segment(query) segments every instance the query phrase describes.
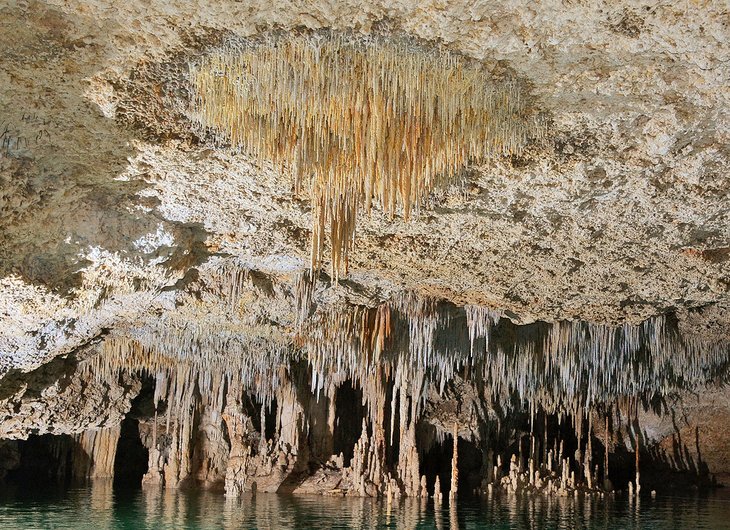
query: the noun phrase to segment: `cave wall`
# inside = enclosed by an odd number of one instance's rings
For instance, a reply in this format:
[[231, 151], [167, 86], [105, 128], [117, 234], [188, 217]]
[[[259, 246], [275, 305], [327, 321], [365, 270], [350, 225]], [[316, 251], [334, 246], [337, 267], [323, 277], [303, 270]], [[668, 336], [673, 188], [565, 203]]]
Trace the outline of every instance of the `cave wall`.
[[464, 304], [478, 304], [509, 312], [519, 322], [579, 319], [601, 323], [637, 322], [673, 310], [688, 314], [705, 307], [706, 325], [689, 327], [699, 333], [727, 334], [730, 221], [727, 210], [728, 116], [724, 89], [729, 67], [724, 46], [727, 13], [723, 1], [705, 0], [696, 8], [637, 0], [598, 3], [512, 0], [476, 4], [362, 1], [355, 10], [348, 4], [314, 1], [298, 4], [140, 1], [76, 0], [66, 2], [33, 0], [2, 5], [0, 108], [2, 119], [0, 147], [0, 243], [5, 252], [0, 265], [0, 371], [31, 370], [140, 315], [153, 314], [194, 277], [198, 267], [224, 254], [246, 261], [259, 270], [282, 274], [304, 270], [310, 254], [311, 200], [292, 191], [292, 173], [207, 139], [189, 117], [188, 64], [233, 39], [244, 39], [274, 28], [404, 34], [483, 62], [487, 68], [508, 71], [529, 88], [529, 101], [551, 118], [547, 136], [521, 153], [463, 168], [463, 184], [435, 191], [418, 217], [408, 222], [375, 213], [358, 220], [358, 244], [352, 253], [347, 281], [369, 303], [386, 294], [408, 289]]
[[[312, 371], [306, 363], [276, 368], [280, 384], [268, 403], [232, 376], [178, 370], [173, 377], [159, 376], [144, 383], [135, 376], [137, 396], [111, 426], [67, 426], [68, 434], [32, 434], [35, 417], [27, 416], [26, 440], [4, 440], [0, 447], [4, 480], [18, 483], [41, 475], [60, 483], [110, 479], [120, 486], [207, 489], [237, 497], [259, 492], [398, 497], [477, 495], [500, 489], [513, 492], [529, 489], [566, 496], [573, 491], [600, 492], [623, 490], [634, 480], [635, 432], [639, 432], [643, 488], [663, 491], [674, 487], [707, 486], [730, 473], [722, 433], [728, 416], [728, 391], [721, 387], [705, 389], [701, 398], [689, 393], [674, 397], [663, 415], [638, 408], [638, 403], [621, 405], [609, 414], [610, 431], [604, 431], [605, 413], [572, 416], [539, 408], [503, 410], [475, 383], [454, 375], [441, 394], [432, 387], [422, 401], [413, 399], [415, 386], [429, 386], [428, 379], [399, 378], [398, 373], [381, 371], [362, 382], [347, 378], [324, 388], [312, 388]], [[609, 454], [610, 487], [605, 484], [605, 454]], [[77, 401], [95, 400], [93, 393], [76, 395]], [[458, 458], [454, 460], [454, 437], [458, 440]]]
[[86, 431], [99, 430], [118, 426], [131, 408], [132, 401], [138, 394], [141, 388], [140, 375], [130, 373], [121, 375], [117, 378], [102, 379], [79, 365], [79, 357], [92, 356], [97, 353], [93, 347], [64, 358], [58, 358], [29, 373], [11, 373], [0, 381], [0, 439], [25, 439], [30, 435], [59, 434], [76, 434]]
[[[552, 432], [563, 432], [572, 460], [566, 465], [559, 444], [547, 444], [532, 464], [556, 474], [556, 491], [594, 480], [584, 464], [600, 462], [600, 433], [579, 422], [569, 428], [558, 419], [611, 415], [612, 435], [606, 438], [622, 487], [632, 476], [635, 429], [645, 457], [695, 476], [704, 463], [712, 474], [727, 471], [726, 390], [705, 387], [726, 380], [730, 277], [729, 132], [727, 97], [726, 5], [710, 0], [691, 5], [634, 0], [586, 2], [507, 0], [485, 4], [364, 1], [357, 5], [316, 1], [302, 3], [167, 1], [31, 0], [0, 5], [0, 338], [0, 474], [23, 468], [24, 439], [62, 475], [99, 479], [118, 463], [114, 451], [137, 432], [141, 446], [120, 453], [143, 455], [146, 486], [203, 487], [239, 495], [253, 489], [291, 491], [422, 495], [423, 456], [438, 446], [446, 460], [449, 436], [481, 448], [485, 482], [514, 489], [538, 482], [526, 456], [527, 417], [544, 405]], [[337, 281], [325, 273], [303, 282], [310, 253], [312, 200], [294, 190], [291, 168], [233, 149], [197, 128], [191, 116], [187, 68], [202, 56], [272, 29], [406, 35], [479, 61], [490, 71], [507, 73], [526, 87], [525, 99], [546, 119], [546, 133], [523, 150], [462, 168], [453, 185], [434, 190], [413, 220], [374, 213], [358, 218], [357, 244], [349, 256], [349, 272]], [[577, 373], [589, 374], [590, 389], [643, 401], [635, 410], [576, 410]], [[145, 374], [155, 374], [155, 392], [146, 411], [132, 411]], [[411, 357], [394, 363], [384, 344], [391, 323]], [[448, 318], [466, 324], [445, 333], [432, 307], [448, 305]], [[489, 370], [471, 365], [470, 356], [483, 350], [493, 355]], [[304, 352], [310, 365], [297, 368], [290, 357]], [[605, 377], [592, 367], [604, 363], [613, 367]], [[690, 387], [674, 389], [669, 373]]]

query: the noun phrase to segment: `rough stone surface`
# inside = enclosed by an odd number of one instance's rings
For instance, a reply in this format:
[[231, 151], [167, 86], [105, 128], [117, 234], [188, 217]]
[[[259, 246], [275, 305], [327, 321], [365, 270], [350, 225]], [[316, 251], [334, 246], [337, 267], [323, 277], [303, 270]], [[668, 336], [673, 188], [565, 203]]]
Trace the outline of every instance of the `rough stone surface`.
[[660, 456], [675, 468], [697, 474], [709, 472], [719, 475], [725, 480], [730, 476], [730, 447], [727, 442], [728, 419], [730, 418], [730, 393], [723, 387], [709, 387], [702, 393], [695, 395], [685, 395], [668, 403], [668, 413], [660, 417], [650, 414], [642, 415], [640, 424], [648, 442], [657, 445]]
[[[29, 435], [58, 434], [72, 434], [118, 426], [131, 407], [131, 403], [140, 391], [141, 385], [138, 375], [123, 374], [118, 380], [98, 380], [86, 370], [81, 369], [74, 358], [58, 358], [27, 374], [12, 374], [4, 378], [0, 386], [0, 439], [26, 439]], [[93, 445], [93, 437], [89, 443]]]
[[[518, 323], [578, 319], [602, 323], [636, 323], [658, 314], [675, 313], [682, 333], [704, 341], [727, 342], [730, 323], [730, 71], [730, 15], [723, 0], [694, 2], [514, 0], [496, 2], [387, 0], [276, 2], [205, 2], [197, 0], [11, 0], [0, 5], [0, 410], [0, 438], [24, 439], [31, 434], [72, 434], [118, 426], [142, 386], [136, 376], [100, 380], [78, 366], [77, 352], [103, 336], [161, 337], [157, 344], [205, 346], [220, 353], [291, 342], [297, 328], [297, 278], [308, 262], [311, 213], [308, 197], [293, 194], [291, 175], [212, 142], [188, 121], [184, 73], [187, 62], [231, 36], [248, 36], [271, 27], [406, 32], [511, 71], [530, 86], [532, 103], [548, 117], [548, 136], [522, 153], [465, 169], [453, 185], [435, 191], [414, 220], [390, 219], [376, 212], [358, 221], [357, 245], [350, 258], [350, 275], [337, 285], [321, 282], [313, 296], [319, 304], [373, 306], [406, 289], [461, 304], [485, 305]], [[262, 489], [395, 494], [383, 468], [384, 432], [362, 433], [350, 467], [328, 453], [326, 435], [312, 445], [319, 460], [316, 475], [291, 485], [311, 456], [302, 441], [307, 403], [279, 395], [282, 413], [295, 425], [251, 459], [252, 421], [240, 407], [195, 416], [196, 383], [187, 388], [169, 431], [163, 418], [144, 420], [139, 427], [151, 458], [146, 483], [178, 486], [188, 479], [240, 493], [247, 488], [248, 466]], [[727, 471], [727, 391], [722, 389], [672, 405], [687, 421], [668, 425], [669, 416], [644, 422], [647, 437], [669, 451], [678, 436], [687, 447], [682, 462], [704, 460], [713, 471]], [[487, 415], [472, 389], [459, 383], [455, 392], [430, 396], [424, 414], [440, 437], [456, 420], [461, 438], [478, 439], [476, 415]], [[227, 263], [252, 269], [256, 297], [215, 277]], [[405, 453], [397, 469], [409, 495], [419, 491], [418, 457]], [[386, 390], [378, 388], [369, 393], [379, 406], [373, 426], [383, 426]], [[413, 449], [416, 426], [403, 413], [403, 447]], [[0, 468], [7, 469], [17, 458], [15, 446], [1, 444]]]
[[[407, 288], [465, 303], [479, 303], [511, 312], [516, 320], [578, 318], [595, 321], [636, 321], [671, 309], [691, 309], [729, 301], [730, 217], [727, 205], [729, 148], [727, 12], [722, 2], [659, 4], [644, 2], [405, 2], [203, 3], [182, 1], [118, 2], [75, 0], [63, 2], [9, 2], [3, 6], [0, 111], [4, 143], [0, 159], [0, 210], [3, 256], [0, 265], [0, 342], [3, 369], [31, 369], [59, 352], [68, 351], [110, 325], [147, 309], [150, 297], [213, 252], [227, 252], [262, 267], [302, 268], [308, 256], [309, 201], [291, 194], [291, 178], [220, 147], [199, 144], [180, 111], [180, 76], [186, 61], [229, 33], [246, 36], [268, 26], [369, 30], [385, 24], [489, 62], [501, 62], [530, 84], [535, 103], [552, 118], [547, 140], [521, 155], [466, 170], [463, 185], [436, 192], [417, 220], [406, 223], [376, 214], [361, 222], [349, 280], [383, 294]], [[129, 289], [116, 289], [91, 274], [98, 267], [137, 277]], [[726, 309], [712, 317], [724, 330]], [[40, 343], [18, 337], [45, 335]]]

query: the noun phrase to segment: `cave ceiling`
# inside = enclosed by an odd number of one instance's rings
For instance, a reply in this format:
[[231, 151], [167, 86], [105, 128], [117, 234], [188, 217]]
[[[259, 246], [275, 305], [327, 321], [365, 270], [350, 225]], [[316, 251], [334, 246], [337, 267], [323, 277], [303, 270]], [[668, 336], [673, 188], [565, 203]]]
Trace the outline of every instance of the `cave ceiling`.
[[[162, 319], [196, 321], [201, 326], [285, 342], [297, 323], [297, 281], [310, 266], [313, 202], [295, 187], [291, 169], [209, 135], [191, 115], [190, 67], [225, 46], [268, 32], [331, 32], [353, 36], [399, 35], [481, 64], [486, 70], [518, 81], [528, 105], [540, 119], [540, 132], [518, 149], [467, 162], [447, 181], [430, 189], [410, 219], [378, 209], [358, 213], [355, 243], [349, 251], [347, 272], [334, 282], [326, 253], [314, 296], [323, 307], [376, 306], [406, 292], [463, 306], [485, 306], [518, 324], [579, 320], [600, 324], [636, 324], [658, 315], [672, 314], [682, 331], [710, 341], [727, 340], [730, 304], [730, 15], [724, 2], [585, 2], [581, 1], [423, 2], [260, 2], [138, 1], [6, 1], [0, 10], [0, 371], [28, 370], [121, 329], [152, 329]], [[234, 323], [215, 300], [216, 288], [246, 308]], [[234, 267], [247, 271], [246, 293], [230, 282]]]

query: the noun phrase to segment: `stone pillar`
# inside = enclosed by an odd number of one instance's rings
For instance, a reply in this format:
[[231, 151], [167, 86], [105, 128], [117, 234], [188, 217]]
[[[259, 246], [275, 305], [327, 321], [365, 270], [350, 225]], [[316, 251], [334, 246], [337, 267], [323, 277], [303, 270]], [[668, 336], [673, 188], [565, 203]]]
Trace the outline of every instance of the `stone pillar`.
[[120, 425], [98, 430], [88, 430], [74, 436], [76, 444], [72, 456], [72, 477], [79, 480], [98, 479], [103, 478], [110, 479], [114, 477], [114, 467], [117, 447], [120, 434]]
[[192, 458], [192, 465], [195, 479], [202, 487], [207, 488], [218, 485], [224, 481], [229, 453], [229, 448], [223, 435], [224, 424], [222, 416], [223, 400], [222, 392], [225, 387], [223, 373], [212, 374], [205, 388], [203, 378], [199, 382], [201, 390], [200, 417], [194, 437], [194, 444]]
[[239, 399], [229, 401], [222, 418], [226, 425], [231, 446], [225, 472], [225, 493], [227, 497], [238, 497], [247, 490], [248, 483], [249, 466], [252, 456], [252, 448], [248, 437], [254, 430], [252, 420], [248, 415], [244, 414]]
[[453, 428], [453, 451], [452, 458], [451, 481], [450, 491], [449, 495], [451, 499], [455, 499], [457, 497], [458, 489], [458, 423], [454, 421]]

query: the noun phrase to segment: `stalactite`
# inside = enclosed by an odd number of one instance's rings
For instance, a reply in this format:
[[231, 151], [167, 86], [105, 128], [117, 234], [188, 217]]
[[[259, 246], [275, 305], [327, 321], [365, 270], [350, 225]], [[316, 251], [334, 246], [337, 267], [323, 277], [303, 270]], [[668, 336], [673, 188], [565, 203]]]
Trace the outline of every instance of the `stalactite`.
[[221, 299], [225, 301], [227, 308], [231, 313], [236, 314], [240, 312], [240, 307], [242, 299], [242, 295], [246, 292], [246, 286], [250, 279], [250, 269], [243, 265], [232, 260], [226, 260], [208, 272], [206, 279], [209, 284], [214, 285], [218, 288]]
[[296, 329], [301, 331], [304, 324], [311, 315], [313, 308], [313, 298], [315, 283], [315, 276], [310, 271], [306, 270], [298, 276], [295, 282], [294, 288], [296, 307]]
[[[230, 495], [239, 495], [255, 484], [263, 491], [275, 491], [289, 474], [319, 465], [322, 482], [336, 492], [362, 495], [423, 496], [424, 488], [420, 468], [422, 451], [451, 437], [455, 445], [459, 434], [448, 432], [455, 422], [475, 422], [461, 427], [485, 452], [484, 474], [486, 490], [502, 487], [513, 492], [523, 489], [561, 495], [601, 489], [591, 454], [599, 411], [605, 414], [603, 489], [609, 492], [608, 467], [610, 410], [626, 418], [627, 430], [633, 425], [638, 460], [641, 436], [636, 419], [641, 404], [679, 389], [696, 389], [728, 362], [728, 344], [709, 344], [684, 338], [672, 322], [661, 316], [635, 326], [610, 327], [575, 321], [517, 326], [488, 308], [459, 307], [406, 292], [376, 307], [314, 304], [315, 283], [307, 278], [297, 290], [297, 317], [290, 322], [289, 336], [270, 327], [262, 333], [256, 322], [244, 322], [246, 305], [266, 293], [252, 293], [251, 272], [237, 262], [230, 266], [217, 265], [201, 276], [206, 284], [204, 295], [226, 300], [222, 318], [200, 323], [183, 310], [166, 313], [148, 326], [134, 325], [107, 335], [98, 355], [80, 362], [90, 376], [101, 382], [125, 371], [143, 371], [155, 376], [154, 417], [149, 419], [149, 469], [144, 482], [175, 487], [190, 479], [205, 483], [224, 479]], [[365, 418], [349, 467], [333, 452], [331, 437], [338, 419], [334, 398], [345, 380], [361, 393]], [[490, 413], [471, 408], [435, 421], [428, 418], [427, 406], [460, 391], [469, 384]], [[529, 413], [529, 440], [520, 439], [517, 455], [499, 454], [500, 432], [514, 436], [504, 417]], [[260, 432], [253, 432], [253, 422], [240, 405], [243, 394], [260, 405]], [[562, 429], [571, 426], [579, 447], [559, 434], [548, 439], [548, 416], [556, 417]], [[220, 426], [224, 424], [232, 447], [228, 463], [213, 457], [226, 442]], [[267, 410], [277, 406], [273, 438], [266, 441]], [[416, 427], [427, 420], [434, 429], [421, 432]], [[502, 460], [511, 462], [509, 473], [502, 477]], [[640, 489], [637, 459], [637, 476], [632, 488]], [[540, 414], [544, 423], [541, 442]]]
[[467, 305], [464, 308], [466, 314], [467, 324], [471, 346], [471, 353], [473, 357], [479, 353], [475, 351], [475, 344], [478, 339], [485, 339], [485, 346], [484, 351], [488, 352], [490, 348], [490, 344], [489, 340], [494, 326], [498, 324], [501, 318], [500, 314], [486, 307], [481, 306]]
[[356, 220], [359, 209], [368, 212], [376, 202], [391, 218], [400, 208], [406, 221], [436, 184], [451, 177], [468, 162], [484, 159], [492, 155], [518, 153], [530, 138], [544, 135], [544, 125], [534, 117], [518, 84], [512, 80], [497, 80], [482, 63], [408, 38], [363, 37], [331, 33], [270, 35], [247, 41], [232, 43], [190, 65], [194, 118], [217, 137], [245, 150], [260, 160], [271, 160], [278, 168], [289, 167], [295, 175], [295, 189], [311, 192], [313, 221], [311, 251], [312, 269], [318, 269], [323, 259], [324, 245], [329, 231], [333, 277], [347, 270], [348, 256], [354, 245]]
[[[432, 302], [408, 294], [376, 308], [357, 308], [316, 313], [306, 318], [299, 335], [313, 372], [312, 389], [318, 390], [333, 377], [350, 377], [356, 383], [368, 378], [373, 366], [383, 363], [386, 373], [392, 373], [403, 354], [391, 349], [395, 313], [407, 323], [408, 350], [406, 364], [428, 372], [423, 389], [435, 381], [439, 390], [467, 363], [471, 376], [484, 381], [494, 400], [509, 408], [514, 392], [522, 402], [537, 403], [548, 413], [573, 410], [577, 405], [587, 408], [613, 401], [617, 395], [665, 395], [678, 380], [689, 389], [706, 381], [715, 366], [728, 361], [728, 347], [723, 344], [701, 344], [694, 340], [686, 340], [668, 329], [661, 316], [637, 326], [608, 327], [576, 322], [558, 323], [544, 331], [533, 326], [517, 327], [514, 342], [509, 350], [493, 327], [501, 321], [491, 311], [467, 307], [467, 325], [473, 350], [475, 341], [483, 336], [488, 347], [483, 351], [460, 352], [458, 345], [449, 346], [443, 339], [444, 333], [449, 333], [449, 318]], [[88, 364], [94, 377], [103, 379], [108, 373], [126, 366], [142, 367], [153, 373], [161, 373], [182, 362], [189, 363], [191, 370], [213, 371], [222, 370], [231, 377], [240, 378], [268, 402], [274, 397], [278, 375], [270, 367], [291, 361], [293, 354], [284, 337], [274, 338], [268, 331], [259, 338], [250, 326], [241, 334], [214, 327], [197, 328], [195, 323], [163, 317], [152, 326], [130, 338], [111, 336], [104, 343], [105, 354], [92, 359]], [[222, 276], [233, 278], [230, 285], [238, 285], [243, 273], [232, 272]], [[266, 355], [249, 355], [248, 351], [263, 351]], [[401, 379], [415, 376], [400, 374]], [[648, 364], [638, 359], [652, 359]]]
[[[687, 340], [667, 328], [663, 317], [656, 317], [636, 326], [614, 327], [577, 322], [559, 322], [547, 328], [534, 325], [515, 327], [514, 342], [506, 344], [494, 327], [501, 321], [493, 312], [465, 307], [472, 352], [463, 352], [458, 344], [448, 345], [449, 316], [432, 303], [409, 294], [381, 306], [378, 312], [386, 308], [389, 315], [402, 315], [406, 321], [407, 330], [409, 364], [425, 368], [429, 373], [428, 381], [435, 382], [440, 392], [459, 370], [468, 365], [471, 376], [484, 382], [491, 391], [492, 398], [503, 407], [512, 407], [512, 396], [516, 394], [521, 402], [538, 403], [548, 413], [572, 412], [580, 408], [586, 410], [613, 402], [617, 396], [641, 393], [648, 396], [665, 396], [680, 382], [685, 389], [703, 385], [717, 368], [728, 362], [730, 349], [727, 344], [701, 344], [694, 340]], [[318, 373], [344, 370], [359, 382], [374, 363], [395, 364], [402, 353], [395, 350], [391, 356], [384, 336], [393, 337], [393, 316], [389, 318], [388, 332], [377, 335], [373, 326], [375, 309], [355, 308], [344, 312], [322, 313], [309, 322], [304, 341]], [[379, 336], [381, 346], [375, 355], [367, 337]], [[488, 346], [484, 351], [474, 351], [475, 341], [483, 338]]]

